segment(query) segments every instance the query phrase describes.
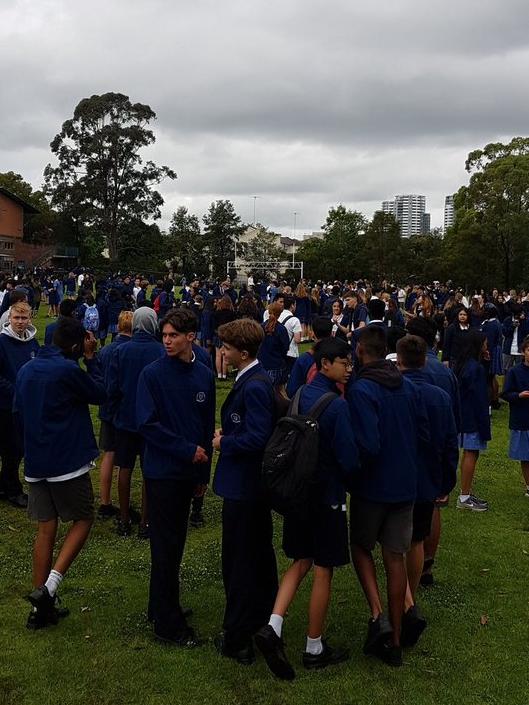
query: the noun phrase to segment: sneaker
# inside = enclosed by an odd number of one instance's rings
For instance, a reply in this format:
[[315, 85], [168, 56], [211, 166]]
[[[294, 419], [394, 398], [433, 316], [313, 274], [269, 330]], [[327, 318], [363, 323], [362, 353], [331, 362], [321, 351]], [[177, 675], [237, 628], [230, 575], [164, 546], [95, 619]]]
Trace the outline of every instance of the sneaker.
[[416, 644], [427, 625], [427, 621], [417, 605], [414, 605], [405, 612], [402, 619], [401, 636], [401, 643], [402, 647], [411, 647]]
[[205, 524], [203, 513], [201, 511], [197, 512], [191, 512], [189, 522], [192, 527], [197, 528], [202, 528]]
[[391, 643], [386, 643], [380, 653], [381, 659], [388, 665], [394, 667], [399, 667], [403, 665], [402, 651], [402, 647], [394, 645]]
[[9, 496], [6, 500], [13, 506], [22, 509], [26, 509], [28, 505], [28, 495], [24, 493], [20, 493], [13, 496]]
[[119, 509], [110, 503], [111, 504], [100, 504], [97, 513], [97, 517], [102, 520], [106, 520], [112, 518], [113, 518], [119, 514]]
[[284, 650], [284, 643], [281, 637], [278, 637], [275, 631], [270, 625], [266, 625], [257, 632], [254, 637], [255, 644], [264, 657], [267, 664], [272, 673], [281, 679], [288, 680], [293, 680], [295, 677], [295, 671], [289, 663]]
[[132, 532], [132, 521], [125, 522], [119, 519], [116, 526], [116, 531], [119, 536], [126, 537], [130, 536]]
[[238, 649], [231, 648], [226, 645], [225, 636], [223, 632], [214, 638], [214, 644], [217, 651], [222, 656], [233, 659], [242, 665], [250, 665], [254, 663], [255, 659], [255, 655], [251, 640], [245, 647]]
[[138, 528], [138, 532], [137, 535], [139, 539], [147, 540], [150, 538], [150, 534], [149, 525], [147, 524], [144, 525], [140, 524]]
[[482, 505], [487, 507], [487, 509], [489, 505], [487, 501], [477, 497], [477, 496], [474, 495], [470, 495], [471, 499], [475, 502]]
[[331, 665], [335, 665], [341, 663], [349, 658], [349, 652], [346, 648], [338, 647], [334, 648], [328, 645], [325, 640], [322, 639], [323, 649], [321, 653], [316, 656], [305, 651], [302, 656], [303, 665], [308, 670], [324, 668]]
[[488, 510], [488, 506], [481, 503], [471, 496], [469, 496], [464, 502], [458, 497], [457, 503], [456, 505], [458, 509], [467, 509], [478, 512], [483, 512]]
[[203, 642], [199, 639], [198, 639], [194, 631], [191, 627], [187, 627], [180, 633], [173, 635], [163, 635], [155, 632], [155, 637], [157, 641], [179, 647], [189, 649], [199, 647]]
[[376, 654], [381, 644], [386, 640], [388, 636], [392, 634], [392, 628], [388, 618], [383, 612], [375, 619], [371, 618], [368, 623], [368, 630], [363, 649], [364, 654]]

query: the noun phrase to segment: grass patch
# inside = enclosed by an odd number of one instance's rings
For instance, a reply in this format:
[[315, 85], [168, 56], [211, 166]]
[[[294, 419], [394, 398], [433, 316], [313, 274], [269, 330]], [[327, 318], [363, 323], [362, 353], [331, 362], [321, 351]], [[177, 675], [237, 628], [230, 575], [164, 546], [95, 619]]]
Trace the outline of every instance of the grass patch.
[[[62, 705], [159, 704], [176, 703], [217, 705], [336, 703], [340, 705], [366, 704], [527, 705], [526, 655], [529, 620], [529, 598], [526, 591], [529, 562], [529, 502], [524, 497], [518, 464], [507, 459], [507, 408], [503, 405], [493, 418], [493, 441], [478, 462], [476, 493], [490, 501], [491, 510], [481, 515], [456, 511], [454, 504], [443, 511], [444, 529], [436, 568], [436, 586], [420, 594], [420, 603], [430, 624], [417, 648], [406, 654], [404, 668], [396, 671], [362, 655], [361, 650], [368, 614], [360, 588], [350, 566], [337, 571], [327, 633], [333, 641], [350, 644], [351, 661], [321, 673], [306, 673], [299, 662], [304, 643], [309, 585], [304, 585], [285, 622], [286, 647], [299, 676], [292, 684], [273, 680], [261, 659], [249, 669], [219, 658], [210, 642], [221, 626], [224, 602], [220, 569], [220, 500], [209, 493], [206, 498], [206, 527], [190, 531], [182, 571], [182, 599], [194, 612], [193, 624], [207, 640], [203, 648], [185, 653], [154, 643], [146, 618], [149, 565], [149, 545], [135, 538], [117, 538], [110, 523], [97, 522], [88, 543], [65, 580], [60, 595], [72, 613], [60, 626], [32, 634], [24, 628], [29, 606], [22, 598], [30, 589], [33, 528], [24, 513], [2, 504], [0, 511], [0, 705], [38, 705], [59, 701]], [[276, 521], [276, 546], [281, 569], [287, 566], [280, 549], [280, 521]], [[139, 504], [140, 474], [133, 475], [133, 498]], [[228, 383], [218, 383], [219, 406], [230, 388]], [[38, 316], [39, 339], [43, 337], [46, 318]], [[97, 473], [92, 474], [97, 493]]]

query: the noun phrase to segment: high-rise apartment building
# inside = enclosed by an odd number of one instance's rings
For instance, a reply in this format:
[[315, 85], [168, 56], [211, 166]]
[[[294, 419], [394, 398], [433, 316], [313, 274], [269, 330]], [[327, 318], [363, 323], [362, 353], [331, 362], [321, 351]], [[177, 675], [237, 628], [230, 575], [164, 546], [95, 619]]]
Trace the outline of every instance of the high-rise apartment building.
[[449, 195], [445, 197], [444, 216], [444, 232], [450, 227], [454, 225], [455, 220], [454, 199], [454, 195]]
[[425, 213], [426, 199], [424, 195], [410, 194], [404, 195], [396, 195], [393, 201], [382, 201], [382, 212], [393, 214], [401, 227], [401, 233], [403, 237], [407, 237], [423, 233], [429, 231], [430, 219], [429, 214]]

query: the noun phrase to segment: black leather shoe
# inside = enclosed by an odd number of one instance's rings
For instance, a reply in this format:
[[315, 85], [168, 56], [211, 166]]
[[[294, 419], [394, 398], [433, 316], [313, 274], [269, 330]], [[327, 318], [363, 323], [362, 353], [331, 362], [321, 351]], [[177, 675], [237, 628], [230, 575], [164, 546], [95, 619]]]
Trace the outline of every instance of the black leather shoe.
[[403, 664], [402, 651], [402, 647], [394, 645], [390, 643], [386, 643], [383, 647], [379, 653], [380, 658], [387, 664], [393, 667], [401, 667]]
[[335, 665], [341, 663], [349, 658], [349, 652], [346, 648], [338, 647], [334, 648], [330, 646], [322, 639], [323, 650], [320, 654], [314, 655], [304, 651], [302, 658], [304, 667], [309, 670], [314, 669], [320, 669], [331, 665]]
[[402, 619], [401, 635], [401, 639], [400, 639], [402, 647], [411, 647], [416, 644], [427, 625], [427, 621], [417, 605], [414, 605], [405, 612]]
[[225, 657], [233, 659], [242, 665], [250, 665], [254, 663], [255, 659], [255, 654], [251, 642], [241, 649], [228, 648], [225, 643], [225, 634], [220, 634], [214, 638], [214, 644], [219, 654]]
[[393, 632], [387, 616], [383, 612], [375, 619], [371, 618], [368, 623], [368, 630], [363, 648], [364, 655], [372, 654], [376, 655], [382, 644], [387, 640], [388, 636]]
[[259, 630], [254, 636], [254, 640], [257, 647], [262, 654], [269, 668], [278, 678], [286, 680], [293, 680], [295, 677], [295, 671], [288, 661], [285, 653], [283, 640], [278, 636], [270, 625], [266, 625]]
[[12, 496], [7, 497], [9, 503], [14, 507], [22, 509], [26, 509], [28, 505], [28, 498], [27, 494], [23, 493], [19, 493], [19, 494]]
[[178, 634], [170, 635], [160, 634], [155, 632], [155, 638], [162, 643], [168, 644], [182, 648], [186, 648], [189, 649], [201, 646], [203, 642], [196, 635], [192, 628], [189, 627]]
[[43, 585], [33, 590], [27, 597], [33, 608], [28, 618], [27, 627], [31, 629], [39, 629], [58, 622], [59, 616], [55, 609], [55, 598], [50, 595], [46, 586]]

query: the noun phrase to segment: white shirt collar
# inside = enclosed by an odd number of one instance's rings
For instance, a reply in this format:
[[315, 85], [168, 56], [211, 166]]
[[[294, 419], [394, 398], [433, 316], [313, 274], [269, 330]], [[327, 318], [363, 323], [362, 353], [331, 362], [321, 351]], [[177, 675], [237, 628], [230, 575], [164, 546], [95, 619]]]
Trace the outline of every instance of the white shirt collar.
[[235, 381], [238, 381], [241, 376], [243, 375], [252, 368], [259, 364], [259, 361], [260, 360], [256, 359], [248, 365], [242, 370], [241, 370], [237, 373]]

